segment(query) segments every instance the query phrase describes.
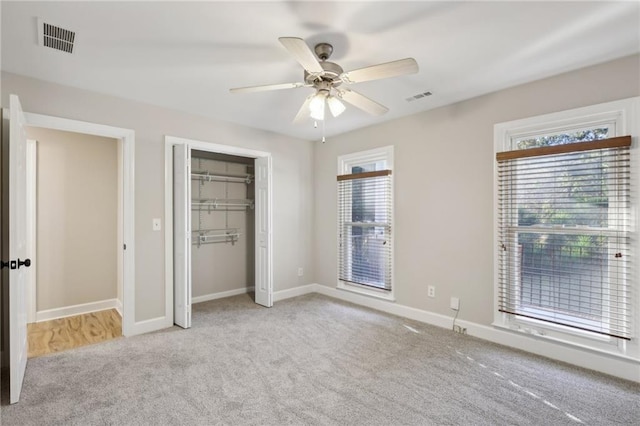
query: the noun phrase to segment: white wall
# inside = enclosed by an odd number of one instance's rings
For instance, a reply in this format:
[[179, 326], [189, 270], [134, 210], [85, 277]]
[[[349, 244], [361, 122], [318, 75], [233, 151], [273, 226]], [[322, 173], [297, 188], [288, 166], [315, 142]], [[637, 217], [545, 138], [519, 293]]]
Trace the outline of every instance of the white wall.
[[[19, 94], [25, 111], [133, 129], [135, 133], [135, 251], [136, 271], [135, 276], [136, 322], [165, 316], [164, 233], [152, 231], [152, 218], [158, 217], [164, 219], [164, 136], [168, 135], [241, 147], [273, 153], [273, 193], [274, 290], [283, 290], [314, 281], [312, 249], [313, 203], [313, 152], [311, 142], [304, 141], [242, 126], [119, 98], [3, 72], [2, 77], [2, 105], [7, 107], [9, 94]], [[305, 276], [300, 279], [297, 275], [297, 267], [304, 267]]]
[[28, 137], [37, 141], [37, 236], [37, 260], [36, 265], [37, 277], [36, 295], [37, 312], [117, 298], [117, 211], [118, 200], [117, 155], [118, 141], [114, 139], [48, 129], [28, 128], [27, 133]]

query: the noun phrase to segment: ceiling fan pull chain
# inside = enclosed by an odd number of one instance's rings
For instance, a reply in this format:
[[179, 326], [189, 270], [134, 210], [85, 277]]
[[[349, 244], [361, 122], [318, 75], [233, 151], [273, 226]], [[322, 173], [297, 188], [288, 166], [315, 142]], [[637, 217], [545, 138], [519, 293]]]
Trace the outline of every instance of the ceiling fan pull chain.
[[324, 143], [326, 142], [325, 137], [325, 124], [326, 120], [323, 120], [322, 123], [322, 143]]

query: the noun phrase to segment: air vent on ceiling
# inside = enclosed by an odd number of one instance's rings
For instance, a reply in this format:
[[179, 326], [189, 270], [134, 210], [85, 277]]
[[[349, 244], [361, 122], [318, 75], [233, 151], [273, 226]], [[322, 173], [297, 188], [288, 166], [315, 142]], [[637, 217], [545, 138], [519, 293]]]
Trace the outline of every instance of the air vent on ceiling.
[[40, 45], [69, 53], [73, 53], [75, 36], [75, 32], [46, 22], [38, 18], [38, 40]]
[[410, 102], [429, 96], [433, 95], [432, 94], [432, 93], [428, 91], [426, 92], [420, 93], [410, 97], [406, 98], [407, 103], [408, 102]]

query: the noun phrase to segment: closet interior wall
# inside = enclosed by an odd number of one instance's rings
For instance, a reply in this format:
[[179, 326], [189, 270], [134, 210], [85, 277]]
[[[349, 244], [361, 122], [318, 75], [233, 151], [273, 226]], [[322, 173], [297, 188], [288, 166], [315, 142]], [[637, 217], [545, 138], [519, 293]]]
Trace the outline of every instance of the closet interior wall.
[[205, 300], [225, 292], [251, 291], [254, 284], [254, 211], [253, 207], [254, 193], [253, 173], [254, 173], [253, 159], [193, 150], [191, 154], [191, 187], [192, 267], [192, 297], [194, 302]]

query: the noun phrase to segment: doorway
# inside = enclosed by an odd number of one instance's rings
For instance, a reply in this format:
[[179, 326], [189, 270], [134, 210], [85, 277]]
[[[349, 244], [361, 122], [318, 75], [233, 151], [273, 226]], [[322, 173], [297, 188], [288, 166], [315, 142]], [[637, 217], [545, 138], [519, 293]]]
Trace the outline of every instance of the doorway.
[[29, 231], [31, 239], [33, 267], [29, 269], [27, 302], [29, 357], [55, 352], [104, 341], [121, 336], [122, 310], [122, 259], [119, 255], [122, 245], [122, 176], [119, 170], [123, 142], [113, 138], [42, 128], [27, 127], [27, 169]]
[[[168, 136], [165, 139], [165, 168], [166, 264], [166, 285], [167, 299], [171, 302], [167, 310], [173, 313], [174, 323], [184, 328], [191, 327], [191, 303], [204, 301], [254, 291], [255, 303], [271, 308], [273, 301], [272, 265], [271, 172], [271, 153]], [[194, 261], [201, 264], [206, 252], [214, 256], [229, 256], [237, 261], [225, 263], [220, 257], [214, 259], [205, 270], [198, 270], [196, 276], [196, 291], [201, 292], [203, 280], [215, 281], [216, 277], [233, 276], [228, 269], [240, 266], [244, 271], [236, 271], [248, 278], [246, 282], [232, 289], [222, 286], [212, 286], [213, 293], [194, 295], [193, 269]], [[202, 180], [209, 181], [214, 179], [222, 184], [205, 189], [198, 186]], [[245, 251], [233, 250], [234, 244], [242, 238]], [[212, 247], [202, 249], [205, 242], [211, 242]], [[192, 189], [201, 193], [194, 196]], [[223, 248], [219, 243], [231, 245]]]
[[[36, 274], [27, 280], [27, 312], [28, 322], [51, 320], [63, 316], [75, 316], [98, 311], [115, 309], [121, 317], [121, 334], [127, 336], [138, 334], [135, 329], [134, 246], [134, 201], [133, 194], [134, 134], [132, 130], [62, 118], [30, 113], [25, 113], [25, 127], [36, 135], [48, 132], [64, 132], [77, 135], [84, 135], [88, 138], [106, 138], [116, 146], [116, 169], [113, 178], [117, 181], [116, 211], [114, 215], [117, 221], [115, 228], [115, 278], [117, 282], [115, 297], [97, 297], [101, 301], [86, 306], [82, 303], [72, 305], [68, 310], [47, 312], [36, 313], [37, 299]], [[30, 250], [34, 255], [37, 251], [36, 232], [36, 225], [35, 181], [37, 165], [37, 150], [35, 142], [27, 142], [27, 175], [31, 177], [27, 184], [30, 188], [27, 192], [29, 199], [27, 203], [28, 217], [28, 237]], [[30, 272], [35, 272], [36, 268], [30, 268]], [[91, 180], [88, 176], [85, 183]]]

